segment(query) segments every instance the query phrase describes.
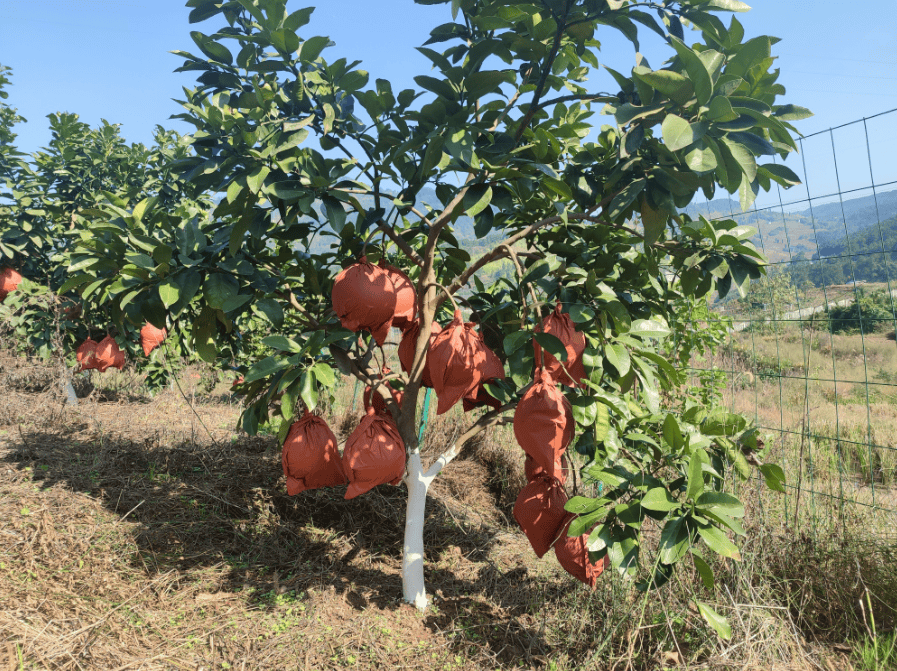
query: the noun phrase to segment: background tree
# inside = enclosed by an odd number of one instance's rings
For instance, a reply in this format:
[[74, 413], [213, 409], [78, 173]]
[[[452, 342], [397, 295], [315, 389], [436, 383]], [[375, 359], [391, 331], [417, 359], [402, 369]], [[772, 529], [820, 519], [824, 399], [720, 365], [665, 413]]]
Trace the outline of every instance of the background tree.
[[[118, 320], [183, 326], [191, 347], [210, 363], [231, 359], [245, 320], [269, 320], [268, 355], [245, 369], [243, 427], [251, 433], [279, 412], [284, 437], [300, 404], [311, 410], [335, 380], [333, 365], [375, 388], [394, 417], [407, 452], [408, 505], [403, 568], [404, 598], [422, 608], [428, 603], [423, 582], [423, 509], [429, 485], [473, 435], [506, 422], [533, 379], [534, 339], [544, 351], [567, 358], [560, 340], [535, 328], [558, 301], [587, 339], [583, 388], [564, 388], [580, 432], [579, 450], [590, 457], [583, 478], [604, 485], [601, 497], [570, 499], [570, 536], [588, 533], [589, 554], [646, 589], [664, 584], [678, 563], [690, 557], [706, 580], [713, 581], [702, 547], [737, 560], [738, 550], [725, 533], [741, 533], [739, 500], [724, 491], [730, 467], [746, 478], [752, 462], [760, 465], [771, 487], [781, 487], [781, 470], [760, 461], [759, 442], [745, 420], [690, 397], [682, 372], [670, 363], [672, 314], [685, 302], [744, 288], [762, 273], [763, 258], [749, 242], [753, 228], [679, 214], [700, 189], [710, 199], [718, 188], [738, 193], [745, 209], [773, 180], [788, 188], [799, 181], [789, 169], [764, 157], [785, 156], [795, 148], [790, 122], [810, 112], [775, 102], [783, 93], [770, 49], [776, 38], [746, 39], [736, 18], [726, 26], [715, 13], [748, 9], [738, 0], [631, 2], [624, 0], [452, 0], [450, 21], [433, 29], [421, 50], [435, 71], [415, 77], [416, 88], [398, 91], [344, 59], [323, 55], [333, 45], [327, 37], [299, 35], [313, 9], [287, 10], [283, 0], [189, 0], [191, 23], [216, 19], [218, 28], [190, 33], [201, 56], [181, 50], [182, 70], [199, 72], [197, 88], [186, 91], [181, 118], [194, 126], [191, 156], [174, 163], [195, 196], [210, 194], [217, 203], [209, 219], [172, 217], [151, 204], [96, 220], [72, 256], [75, 279], [100, 294]], [[423, 465], [418, 445], [418, 402], [432, 321], [449, 322], [452, 300], [463, 303], [509, 376], [485, 387], [501, 407], [482, 415], [431, 464]], [[383, 374], [371, 338], [344, 329], [330, 299], [335, 275], [365, 255], [405, 271], [415, 288], [419, 334], [410, 373]], [[598, 30], [618, 30], [638, 48], [642, 30], [650, 30], [671, 45], [670, 59], [656, 71], [642, 58], [626, 73], [599, 63]], [[462, 216], [473, 218], [477, 237], [498, 233], [499, 242], [474, 262], [452, 231]], [[500, 258], [512, 261], [516, 276], [485, 284], [478, 273]], [[592, 91], [587, 78], [605, 68], [621, 90]], [[655, 524], [662, 528], [659, 547], [644, 545], [643, 530]], [[663, 391], [682, 400], [675, 414], [660, 406]], [[134, 253], [148, 255], [140, 273], [125, 272]], [[405, 392], [400, 406], [385, 389], [387, 380]], [[435, 188], [436, 202], [417, 202], [424, 187]], [[595, 126], [596, 105], [616, 122]], [[694, 44], [685, 42], [684, 26], [694, 29]], [[416, 0], [422, 4], [448, 4], [448, 0]]]

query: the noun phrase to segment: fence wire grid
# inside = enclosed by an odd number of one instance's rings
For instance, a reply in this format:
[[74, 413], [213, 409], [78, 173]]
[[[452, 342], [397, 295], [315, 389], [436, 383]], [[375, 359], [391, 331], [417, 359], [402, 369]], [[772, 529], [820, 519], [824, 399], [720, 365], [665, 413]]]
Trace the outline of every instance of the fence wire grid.
[[693, 361], [688, 371], [691, 383], [724, 385], [724, 400], [732, 411], [748, 415], [770, 437], [766, 461], [777, 463], [785, 470], [787, 495], [780, 496], [755, 483], [757, 509], [764, 523], [795, 528], [804, 525], [816, 533], [862, 526], [879, 536], [893, 538], [897, 527], [897, 327], [897, 182], [897, 133], [897, 108], [806, 136], [798, 141], [800, 152], [784, 161], [803, 182], [787, 191], [778, 186], [762, 196], [744, 213], [737, 202], [726, 198], [690, 205], [689, 213], [713, 219], [731, 219], [758, 229], [753, 242], [769, 258], [768, 277], [753, 284], [745, 297], [731, 295], [712, 304], [713, 312], [732, 320], [727, 342], [709, 355]]

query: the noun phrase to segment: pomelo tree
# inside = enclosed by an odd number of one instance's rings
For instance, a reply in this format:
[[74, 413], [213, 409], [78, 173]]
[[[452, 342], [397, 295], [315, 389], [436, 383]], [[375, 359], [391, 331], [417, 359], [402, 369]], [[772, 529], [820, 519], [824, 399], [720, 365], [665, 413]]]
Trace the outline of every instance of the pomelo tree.
[[[731, 221], [696, 220], [680, 212], [700, 190], [710, 199], [718, 189], [737, 194], [746, 209], [761, 189], [798, 184], [798, 178], [778, 161], [796, 149], [791, 123], [810, 112], [783, 102], [769, 36], [747, 39], [736, 17], [724, 23], [718, 14], [748, 10], [739, 0], [539, 0], [415, 0], [420, 4], [446, 4], [446, 23], [434, 28], [419, 50], [434, 66], [414, 79], [415, 87], [399, 90], [337, 55], [329, 38], [307, 33], [313, 9], [288, 9], [284, 0], [189, 0], [191, 23], [209, 22], [205, 32], [194, 31], [192, 51], [177, 51], [183, 70], [198, 73], [197, 88], [186, 89], [180, 118], [196, 127], [189, 139], [195, 154], [173, 164], [193, 191], [216, 199], [212, 216], [178, 219], [148, 204], [95, 221], [73, 255], [74, 281], [96, 288], [120, 320], [182, 323], [191, 346], [209, 363], [229, 360], [246, 324], [266, 319], [273, 334], [262, 341], [268, 351], [245, 370], [243, 428], [253, 434], [261, 423], [282, 417], [282, 439], [301, 407], [313, 409], [335, 381], [335, 367], [373, 387], [391, 413], [406, 450], [407, 516], [403, 566], [404, 599], [422, 608], [428, 603], [424, 584], [423, 509], [429, 486], [473, 435], [508, 422], [546, 355], [571, 363], [564, 342], [536, 328], [558, 304], [586, 340], [582, 385], [562, 388], [573, 409], [585, 482], [601, 483], [600, 496], [571, 498], [569, 536], [586, 534], [590, 560], [604, 561], [644, 590], [662, 585], [686, 558], [712, 583], [705, 550], [735, 559], [743, 506], [727, 489], [732, 468], [744, 479], [758, 466], [771, 487], [781, 489], [782, 471], [762, 461], [762, 443], [745, 419], [714, 405], [687, 386], [682, 364], [699, 343], [684, 316], [705, 306], [709, 295], [739, 291], [763, 274], [763, 258], [749, 241], [756, 231]], [[451, 321], [454, 302], [463, 306], [508, 375], [483, 388], [499, 407], [473, 417], [467, 430], [430, 464], [421, 462], [418, 408], [432, 325]], [[409, 370], [383, 376], [372, 335], [348, 330], [333, 308], [334, 278], [361, 260], [384, 261], [408, 275], [414, 290], [419, 332]], [[610, 66], [602, 60], [600, 36], [614, 30], [631, 40], [636, 54]], [[497, 240], [489, 251], [473, 260], [457, 234], [469, 219], [476, 238]], [[636, 52], [645, 37], [667, 43], [670, 59], [654, 68]], [[513, 262], [515, 276], [484, 284], [479, 275], [499, 259]], [[646, 544], [644, 531], [660, 527], [660, 545]], [[387, 381], [405, 392], [399, 405], [386, 389]]]
[[[80, 285], [69, 280], [80, 268], [71, 263], [70, 253], [83, 234], [89, 237], [87, 224], [117, 208], [128, 207], [151, 197], [162, 211], [178, 212], [178, 220], [195, 213], [201, 216], [210, 204], [186, 199], [180, 174], [169, 166], [192, 153], [191, 146], [176, 133], [156, 127], [153, 146], [126, 143], [117, 125], [104, 121], [93, 129], [71, 112], [61, 112], [48, 115], [51, 134], [49, 145], [29, 156], [16, 149], [14, 126], [25, 121], [12, 106], [0, 101], [0, 237], [0, 271], [11, 268], [24, 279], [3, 301], [0, 313], [6, 337], [21, 351], [32, 353], [44, 359], [58, 359], [67, 371], [74, 365], [74, 349], [89, 336], [99, 340], [117, 325], [108, 304], [86, 286], [80, 294], [70, 291]], [[150, 388], [161, 387], [168, 379], [167, 367], [156, 359], [146, 360], [138, 346], [140, 325], [127, 327], [119, 319], [116, 336], [119, 345], [128, 350], [129, 360], [138, 362], [140, 372], [147, 375]], [[6, 100], [10, 70], [0, 66], [0, 95]], [[69, 401], [75, 401], [69, 385]]]

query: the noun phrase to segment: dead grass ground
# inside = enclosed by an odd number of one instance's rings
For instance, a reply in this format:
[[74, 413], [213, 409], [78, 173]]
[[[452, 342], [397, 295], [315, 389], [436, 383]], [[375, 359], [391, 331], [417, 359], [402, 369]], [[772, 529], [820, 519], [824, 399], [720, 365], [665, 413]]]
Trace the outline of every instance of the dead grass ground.
[[[696, 576], [686, 572], [661, 597], [648, 600], [608, 575], [593, 594], [563, 574], [551, 555], [538, 562], [510, 519], [510, 506], [523, 483], [522, 464], [505, 431], [469, 448], [438, 480], [428, 504], [425, 536], [428, 585], [434, 604], [425, 614], [401, 603], [400, 570], [405, 489], [382, 486], [363, 497], [345, 502], [341, 488], [286, 496], [274, 437], [248, 437], [233, 430], [240, 409], [222, 393], [202, 400], [168, 391], [152, 399], [94, 393], [76, 409], [62, 407], [54, 390], [40, 392], [32, 370], [21, 385], [0, 397], [0, 669], [108, 670], [215, 669], [656, 669], [661, 668], [848, 669], [845, 655], [807, 642], [784, 604], [756, 585], [764, 566], [716, 567], [726, 592], [700, 595], [730, 617], [736, 633], [726, 644], [711, 635], [688, 602], [702, 589]], [[452, 416], [430, 423], [426, 450], [434, 450], [458, 428]], [[351, 427], [351, 386], [341, 389], [333, 427]]]

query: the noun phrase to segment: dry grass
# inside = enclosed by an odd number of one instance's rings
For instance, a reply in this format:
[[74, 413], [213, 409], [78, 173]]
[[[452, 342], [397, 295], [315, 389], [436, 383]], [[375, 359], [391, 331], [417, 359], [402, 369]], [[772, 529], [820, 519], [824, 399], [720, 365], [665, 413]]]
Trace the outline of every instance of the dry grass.
[[[47, 373], [44, 393], [37, 381], [6, 392], [0, 402], [0, 668], [23, 669], [478, 669], [549, 668], [558, 670], [691, 668], [788, 669], [840, 668], [830, 650], [810, 646], [790, 604], [805, 592], [783, 589], [787, 576], [777, 577], [770, 560], [772, 540], [779, 557], [801, 552], [801, 539], [753, 535], [742, 566], [718, 562], [721, 590], [708, 594], [692, 571], [683, 570], [661, 594], [645, 597], [609, 574], [593, 594], [565, 576], [552, 556], [537, 562], [509, 512], [523, 481], [521, 453], [505, 428], [473, 444], [438, 479], [428, 504], [425, 535], [428, 584], [434, 605], [424, 614], [402, 604], [400, 571], [405, 488], [382, 486], [361, 498], [345, 502], [340, 488], [286, 496], [274, 437], [249, 438], [234, 431], [239, 407], [218, 390], [205, 397], [190, 388], [192, 371], [181, 380], [187, 396], [167, 391], [150, 400], [124, 380], [115, 394], [104, 379], [77, 409], [64, 408]], [[430, 459], [461, 431], [461, 412], [436, 418], [431, 409], [423, 452]], [[339, 385], [328, 420], [342, 439], [361, 413], [360, 390], [352, 412], [353, 384]], [[733, 622], [733, 639], [725, 644], [712, 635], [689, 603], [695, 597], [711, 602]]]

